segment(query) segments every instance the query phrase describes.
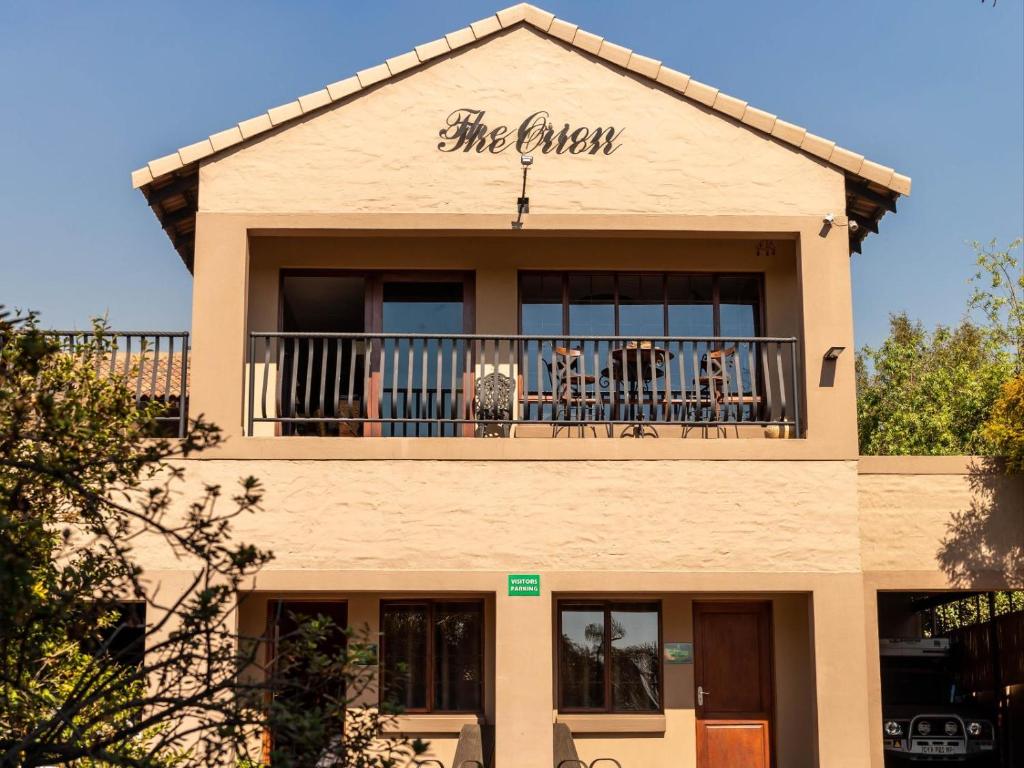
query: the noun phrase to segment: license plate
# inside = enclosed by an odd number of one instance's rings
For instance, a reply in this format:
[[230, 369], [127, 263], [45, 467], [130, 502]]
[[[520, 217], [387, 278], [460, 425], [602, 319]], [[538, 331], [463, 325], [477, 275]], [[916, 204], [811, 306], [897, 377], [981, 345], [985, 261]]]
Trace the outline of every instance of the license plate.
[[962, 753], [961, 749], [957, 747], [944, 745], [940, 746], [925, 745], [919, 747], [914, 751], [918, 751], [922, 754], [951, 754]]

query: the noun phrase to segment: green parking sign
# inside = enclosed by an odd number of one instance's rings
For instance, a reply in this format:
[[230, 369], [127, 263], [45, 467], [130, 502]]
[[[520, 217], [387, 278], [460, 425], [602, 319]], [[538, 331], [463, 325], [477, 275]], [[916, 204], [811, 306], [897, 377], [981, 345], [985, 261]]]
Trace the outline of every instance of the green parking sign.
[[508, 596], [540, 596], [540, 576], [533, 574], [513, 574], [508, 576]]

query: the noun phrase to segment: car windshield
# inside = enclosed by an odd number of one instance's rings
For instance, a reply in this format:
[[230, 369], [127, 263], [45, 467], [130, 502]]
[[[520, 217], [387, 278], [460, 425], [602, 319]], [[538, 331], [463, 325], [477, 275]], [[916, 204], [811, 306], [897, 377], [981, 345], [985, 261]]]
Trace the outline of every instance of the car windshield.
[[890, 659], [883, 662], [882, 675], [883, 701], [887, 704], [899, 705], [926, 704], [938, 705], [954, 703], [957, 691], [952, 676], [940, 666], [927, 665], [915, 660], [909, 663], [903, 660]]

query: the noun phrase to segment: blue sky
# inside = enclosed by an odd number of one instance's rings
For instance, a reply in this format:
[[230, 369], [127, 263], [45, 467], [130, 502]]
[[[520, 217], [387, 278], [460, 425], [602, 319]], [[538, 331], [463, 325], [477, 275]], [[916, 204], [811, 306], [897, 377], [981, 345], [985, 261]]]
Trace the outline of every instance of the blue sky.
[[[130, 171], [150, 160], [496, 11], [501, 2], [196, 2], [58, 2], [6, 0], [0, 5], [0, 88], [4, 105], [0, 127], [0, 304], [40, 310], [45, 326], [84, 326], [92, 315], [107, 313], [113, 325], [134, 330], [188, 328], [191, 279], [129, 178]], [[881, 341], [890, 311], [904, 310], [930, 324], [957, 322], [963, 312], [973, 260], [965, 240], [1011, 239], [1024, 231], [1024, 2], [1011, 0], [983, 4], [977, 0], [859, 0], [847, 3], [806, 0], [676, 0], [658, 3], [550, 0], [538, 4], [561, 16], [914, 177], [914, 191], [896, 216], [888, 215], [852, 263], [858, 344]]]

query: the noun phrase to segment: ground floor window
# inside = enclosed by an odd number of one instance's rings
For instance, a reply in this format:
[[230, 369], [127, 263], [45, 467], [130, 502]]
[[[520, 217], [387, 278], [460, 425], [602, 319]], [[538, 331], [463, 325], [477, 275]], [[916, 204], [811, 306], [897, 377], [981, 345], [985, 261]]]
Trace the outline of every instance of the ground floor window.
[[559, 605], [558, 680], [558, 698], [560, 711], [637, 712], [654, 712], [662, 710], [661, 665], [661, 603], [588, 602], [565, 602]]
[[382, 602], [381, 621], [382, 638], [380, 660], [382, 676], [381, 700], [406, 712], [450, 712], [479, 713], [483, 710], [484, 640], [483, 601], [427, 601]]

